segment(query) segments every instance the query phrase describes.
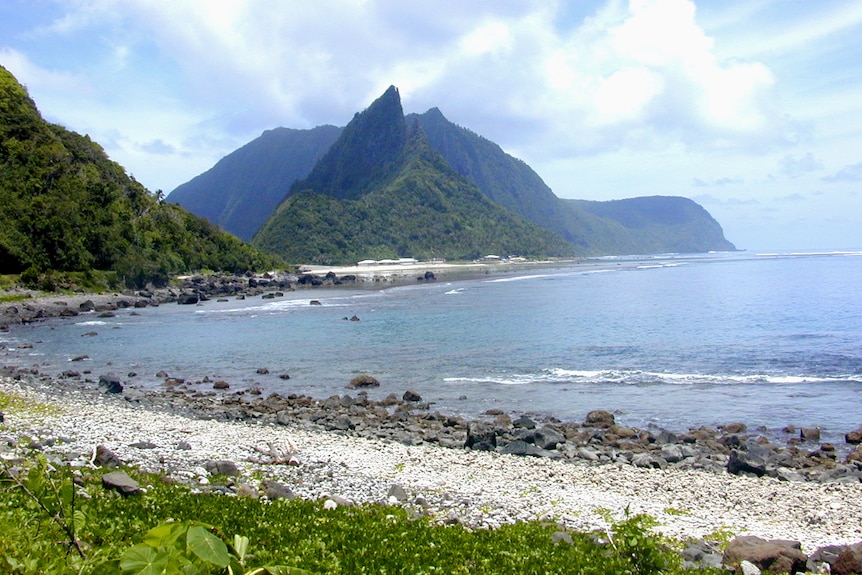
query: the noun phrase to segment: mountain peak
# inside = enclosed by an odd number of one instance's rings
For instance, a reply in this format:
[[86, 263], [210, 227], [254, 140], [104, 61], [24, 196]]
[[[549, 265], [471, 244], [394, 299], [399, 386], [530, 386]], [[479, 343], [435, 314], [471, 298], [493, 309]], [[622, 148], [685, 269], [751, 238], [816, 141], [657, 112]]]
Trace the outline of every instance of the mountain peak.
[[395, 86], [391, 86], [364, 111], [356, 114], [338, 139], [316, 165], [306, 180], [296, 182], [292, 187], [289, 195], [306, 189], [338, 199], [355, 199], [367, 192], [370, 185], [390, 172], [407, 140], [407, 130], [399, 93]]

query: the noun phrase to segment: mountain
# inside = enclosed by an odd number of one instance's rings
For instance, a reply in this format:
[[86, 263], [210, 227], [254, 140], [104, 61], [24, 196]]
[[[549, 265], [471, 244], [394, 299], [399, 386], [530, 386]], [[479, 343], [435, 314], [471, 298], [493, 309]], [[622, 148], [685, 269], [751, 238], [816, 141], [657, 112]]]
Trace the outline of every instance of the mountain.
[[735, 246], [725, 238], [721, 226], [703, 207], [688, 198], [661, 196], [652, 196], [609, 201], [564, 200], [571, 205], [604, 219], [616, 222], [624, 227], [633, 245], [638, 246], [638, 253], [690, 253], [714, 251], [735, 251]]
[[253, 244], [295, 262], [328, 264], [349, 263], [368, 258], [416, 257], [421, 258], [471, 259], [488, 254], [517, 254], [535, 256], [571, 256], [575, 252], [561, 237], [519, 218], [490, 200], [476, 187], [451, 168], [439, 153], [432, 149], [422, 128], [415, 122], [408, 128], [396, 88], [390, 87], [383, 95], [345, 127], [340, 137], [314, 167], [307, 178], [292, 185], [287, 197], [253, 239]]
[[226, 271], [240, 271], [275, 266], [280, 260], [264, 254], [178, 206], [164, 202], [126, 174], [122, 167], [109, 159], [102, 148], [88, 137], [44, 121], [25, 88], [4, 68], [0, 66], [0, 206], [0, 274], [22, 274], [22, 278], [40, 282], [56, 272], [80, 272], [109, 271], [128, 285], [141, 285], [151, 281], [163, 284], [171, 275], [203, 268]]
[[[172, 200], [181, 189], [194, 183], [201, 206], [184, 205], [241, 237], [248, 237], [252, 222], [264, 222], [264, 206], [275, 205], [275, 196], [266, 190], [277, 189], [279, 200], [295, 181], [292, 173], [282, 175], [276, 170], [279, 146], [287, 147], [286, 139], [291, 135], [291, 152], [282, 159], [286, 163], [304, 164], [297, 170], [307, 182], [292, 190], [308, 188], [326, 192], [339, 200], [360, 197], [369, 186], [391, 175], [393, 151], [403, 144], [405, 127], [417, 124], [422, 128], [432, 149], [439, 153], [453, 170], [477, 187], [488, 199], [521, 218], [560, 235], [581, 255], [594, 255], [733, 250], [733, 245], [725, 239], [720, 227], [708, 213], [691, 200], [677, 199], [676, 203], [655, 198], [642, 201], [638, 198], [608, 202], [591, 202], [558, 198], [530, 166], [506, 153], [495, 143], [447, 120], [438, 108], [403, 118], [397, 91], [393, 86], [381, 97], [380, 105], [356, 115], [345, 138], [338, 144], [342, 151], [321, 152], [324, 141], [304, 143], [312, 131], [271, 130], [246, 146], [248, 154], [231, 154], [218, 163], [223, 176], [202, 182], [197, 178], [179, 188], [170, 195]], [[679, 217], [673, 221], [653, 217], [650, 226], [631, 217], [615, 217], [619, 213], [660, 210], [665, 208]], [[247, 228], [236, 227], [235, 220], [221, 220], [209, 214], [231, 201], [237, 218], [247, 213]], [[387, 117], [390, 123], [371, 136], [362, 128], [362, 124], [376, 125]], [[325, 174], [340, 173], [339, 179], [321, 179]], [[305, 153], [304, 145], [314, 148], [315, 154]], [[330, 128], [334, 146], [337, 128]], [[386, 108], [397, 109], [400, 113], [386, 114]], [[322, 161], [316, 168], [314, 157]], [[341, 169], [354, 165], [353, 171]], [[267, 187], [256, 181], [267, 181]]]
[[307, 176], [314, 165], [339, 137], [343, 129], [325, 124], [309, 130], [290, 129], [281, 127], [266, 131], [259, 137], [221, 159], [210, 169], [178, 187], [169, 194], [167, 199], [208, 220], [245, 241], [249, 241], [282, 200], [293, 182]]
[[507, 154], [495, 143], [446, 119], [438, 108], [433, 108], [422, 114], [408, 116], [408, 120], [413, 119], [424, 129], [433, 148], [439, 152], [456, 171], [480, 188], [487, 197], [520, 217], [560, 234], [575, 246], [579, 254], [592, 255], [719, 251], [736, 249], [724, 236], [721, 228], [705, 209], [689, 199], [666, 197], [636, 198], [603, 202], [559, 199], [535, 171], [524, 162]]

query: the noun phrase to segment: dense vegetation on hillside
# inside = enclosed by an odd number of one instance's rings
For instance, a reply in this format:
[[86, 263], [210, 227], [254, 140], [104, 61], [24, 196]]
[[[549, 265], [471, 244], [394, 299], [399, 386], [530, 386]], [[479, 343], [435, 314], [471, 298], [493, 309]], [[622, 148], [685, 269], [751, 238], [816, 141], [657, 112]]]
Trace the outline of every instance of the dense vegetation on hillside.
[[368, 258], [380, 259], [410, 256], [422, 259], [439, 258], [467, 260], [489, 254], [554, 255], [573, 255], [573, 251], [560, 239], [519, 219], [487, 200], [476, 188], [457, 176], [427, 144], [421, 131], [417, 129], [404, 152], [404, 166], [382, 187], [353, 200], [340, 200], [308, 190], [295, 193], [284, 202], [255, 238], [254, 245], [280, 254], [289, 261], [323, 264], [351, 263]]
[[101, 147], [89, 138], [44, 121], [26, 91], [5, 68], [0, 67], [0, 206], [0, 274], [22, 274], [32, 280], [53, 272], [71, 272], [114, 271], [118, 279], [129, 285], [164, 282], [173, 274], [204, 268], [227, 271], [242, 271], [274, 266], [280, 260], [263, 254], [201, 218], [162, 200], [126, 174], [123, 168], [108, 158]]
[[172, 191], [167, 199], [208, 220], [245, 241], [249, 241], [286, 195], [293, 182], [307, 176], [314, 165], [332, 145], [341, 133], [342, 128], [326, 125], [307, 130], [280, 128], [266, 131], [259, 137], [221, 159], [215, 166]]
[[725, 238], [721, 227], [704, 208], [692, 200], [680, 197], [652, 196], [600, 202], [581, 200], [563, 200], [573, 206], [603, 219], [616, 222], [622, 226], [632, 245], [638, 247], [640, 251], [631, 253], [689, 253], [715, 251], [735, 251], [735, 246]]
[[[405, 117], [390, 112], [401, 107], [397, 90], [392, 86], [375, 105], [356, 117], [333, 145], [342, 129], [326, 126], [310, 130], [273, 129], [220, 161], [213, 169], [178, 188], [169, 197], [241, 237], [252, 234], [253, 223], [261, 224], [289, 187], [290, 195], [311, 189], [339, 200], [356, 199], [392, 176], [401, 167], [393, 159], [404, 140], [404, 128], [419, 123], [431, 146], [457, 174], [476, 186], [487, 198], [515, 215], [563, 237], [578, 255], [594, 255], [733, 250], [734, 246], [724, 238], [721, 228], [705, 210], [689, 199], [669, 197], [635, 198], [610, 202], [591, 202], [560, 199], [526, 163], [505, 153], [497, 144], [446, 119], [438, 108]], [[355, 215], [341, 212], [345, 208], [319, 199], [301, 209], [327, 209], [296, 229], [298, 236], [328, 235], [314, 240], [331, 246], [290, 251], [293, 255], [318, 256], [338, 245], [352, 242], [356, 232], [342, 233], [344, 226], [337, 220]], [[380, 242], [386, 249], [371, 248], [374, 242], [362, 242], [363, 250], [335, 250], [339, 252], [396, 255], [390, 242]], [[280, 240], [268, 239], [269, 245], [284, 245], [291, 232], [282, 229]], [[671, 219], [654, 217], [664, 209], [681, 217]], [[309, 199], [305, 197], [292, 200], [291, 205]], [[326, 151], [326, 137], [333, 148]], [[383, 205], [385, 211], [395, 205]]]
[[341, 137], [314, 168], [308, 179], [295, 183], [289, 196], [255, 236], [253, 243], [263, 249], [277, 253], [292, 262], [327, 264], [351, 263], [368, 258], [414, 257], [419, 258], [473, 259], [488, 254], [539, 256], [572, 256], [575, 251], [561, 237], [521, 219], [492, 202], [451, 168], [429, 145], [425, 133], [418, 125], [406, 126], [397, 91], [391, 87], [386, 93], [346, 127]]
[[490, 199], [523, 218], [560, 234], [574, 245], [580, 255], [596, 255], [677, 252], [698, 252], [714, 250], [735, 250], [734, 246], [725, 239], [719, 225], [701, 206], [690, 200], [678, 197], [644, 197], [604, 202], [559, 199], [539, 176], [526, 163], [505, 153], [497, 144], [447, 120], [436, 107], [423, 114], [407, 116], [416, 119], [426, 132], [433, 148], [439, 152], [456, 171], [479, 187]]

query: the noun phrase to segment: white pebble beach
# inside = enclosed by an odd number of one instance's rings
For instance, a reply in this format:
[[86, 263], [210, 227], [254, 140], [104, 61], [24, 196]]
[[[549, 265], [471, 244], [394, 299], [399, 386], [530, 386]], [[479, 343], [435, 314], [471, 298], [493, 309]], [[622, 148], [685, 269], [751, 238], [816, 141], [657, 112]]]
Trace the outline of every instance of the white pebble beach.
[[[63, 438], [43, 450], [50, 455], [62, 455], [74, 465], [89, 465], [89, 456], [97, 445], [104, 445], [128, 465], [206, 484], [205, 461], [227, 459], [236, 462], [242, 474], [236, 481], [256, 486], [264, 477], [285, 483], [299, 496], [313, 500], [335, 495], [358, 503], [386, 503], [390, 486], [399, 485], [409, 494], [405, 505], [416, 507], [441, 520], [456, 519], [470, 526], [491, 528], [509, 522], [540, 519], [557, 522], [567, 528], [582, 530], [606, 529], [603, 509], [616, 518], [645, 512], [658, 520], [662, 533], [681, 539], [700, 539], [718, 533], [800, 541], [807, 554], [824, 545], [854, 543], [862, 540], [862, 484], [783, 482], [773, 479], [689, 471], [642, 469], [629, 466], [592, 465], [430, 446], [407, 446], [389, 441], [365, 439], [342, 434], [283, 426], [196, 419], [137, 406], [120, 398], [0, 378], [0, 391], [57, 407], [52, 410], [10, 410], [0, 426], [0, 435], [19, 446], [25, 439]], [[295, 455], [298, 465], [267, 463], [268, 444]], [[20, 448], [0, 447], [0, 457], [21, 456]], [[151, 450], [130, 446], [143, 440], [157, 445]], [[187, 442], [192, 449], [176, 449], [179, 442]]]

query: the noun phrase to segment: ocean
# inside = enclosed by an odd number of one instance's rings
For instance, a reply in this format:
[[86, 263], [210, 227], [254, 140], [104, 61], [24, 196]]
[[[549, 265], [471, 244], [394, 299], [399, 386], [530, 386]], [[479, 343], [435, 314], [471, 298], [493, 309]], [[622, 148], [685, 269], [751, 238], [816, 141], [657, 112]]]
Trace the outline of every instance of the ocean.
[[[94, 379], [106, 372], [119, 374], [128, 385], [157, 389], [163, 381], [155, 375], [161, 370], [190, 381], [226, 380], [234, 391], [259, 387], [266, 393], [300, 393], [322, 398], [351, 392], [344, 387], [356, 374], [372, 374], [382, 385], [367, 392], [374, 400], [413, 389], [442, 413], [475, 416], [493, 408], [515, 415], [526, 413], [579, 422], [592, 409], [612, 410], [620, 424], [679, 431], [740, 421], [777, 437], [785, 426], [820, 427], [825, 441], [843, 442], [843, 434], [862, 424], [862, 252], [765, 253], [750, 252], [610, 258], [560, 265], [520, 268], [504, 274], [403, 285], [364, 284], [360, 286], [298, 290], [275, 299], [252, 298], [192, 306], [168, 304], [142, 310], [121, 310], [114, 319], [88, 314], [15, 328], [5, 335], [4, 364], [39, 365], [43, 373], [90, 370]], [[90, 359], [77, 363], [70, 359], [85, 355]], [[17, 348], [23, 342], [34, 343], [32, 348]]]

